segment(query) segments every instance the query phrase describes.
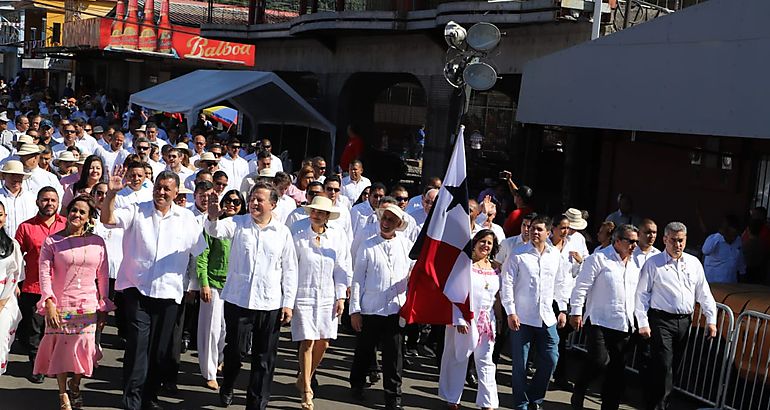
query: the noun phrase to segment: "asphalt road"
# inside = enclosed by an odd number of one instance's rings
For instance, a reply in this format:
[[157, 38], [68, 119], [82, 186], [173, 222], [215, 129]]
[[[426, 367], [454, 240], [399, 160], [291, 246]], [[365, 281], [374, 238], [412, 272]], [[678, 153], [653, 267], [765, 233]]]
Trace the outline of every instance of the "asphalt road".
[[[315, 408], [321, 410], [366, 409], [383, 409], [384, 405], [381, 381], [367, 391], [367, 402], [359, 402], [351, 398], [347, 380], [355, 343], [355, 336], [342, 334], [332, 344], [318, 372], [319, 387], [315, 391]], [[55, 379], [46, 379], [42, 385], [32, 384], [25, 378], [32, 369], [25, 356], [12, 353], [6, 374], [0, 377], [0, 410], [58, 409], [58, 399]], [[82, 386], [86, 409], [113, 409], [120, 408], [123, 351], [116, 348], [117, 339], [114, 328], [108, 326], [102, 341], [105, 356], [91, 379], [84, 379]], [[444, 404], [437, 396], [438, 376], [434, 358], [418, 357], [411, 366], [404, 366], [403, 405], [409, 409], [444, 409]], [[199, 372], [196, 351], [184, 353], [179, 380], [179, 394], [175, 397], [161, 396], [161, 403], [165, 409], [220, 409], [217, 394], [203, 387], [204, 381]], [[295, 344], [290, 341], [287, 326], [282, 334], [270, 409], [298, 409], [300, 401], [294, 385], [297, 365]], [[502, 408], [510, 408], [512, 398], [510, 383], [510, 361], [504, 358], [498, 370], [499, 397]], [[551, 389], [546, 398], [545, 409], [569, 410], [569, 392]], [[245, 388], [250, 364], [245, 363], [236, 386], [234, 402], [228, 409], [245, 409]], [[623, 405], [621, 409], [636, 409], [641, 401], [641, 392], [636, 388], [639, 380], [629, 374], [630, 390], [626, 393], [631, 405]], [[673, 407], [679, 410], [696, 409], [699, 404], [677, 396]], [[466, 388], [463, 398], [462, 408], [474, 408], [475, 390]], [[574, 374], [582, 362], [582, 356], [575, 353], [568, 356], [570, 372]], [[596, 409], [600, 408], [598, 397], [592, 396], [586, 399], [586, 408]]]

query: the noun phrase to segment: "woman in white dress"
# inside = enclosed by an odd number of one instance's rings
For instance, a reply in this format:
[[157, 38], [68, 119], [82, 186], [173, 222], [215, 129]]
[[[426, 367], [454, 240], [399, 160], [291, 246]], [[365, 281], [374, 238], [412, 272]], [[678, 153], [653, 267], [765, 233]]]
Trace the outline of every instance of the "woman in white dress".
[[457, 319], [454, 326], [447, 326], [445, 334], [445, 349], [442, 355], [439, 382], [439, 395], [447, 404], [447, 409], [458, 409], [464, 387], [469, 354], [473, 353], [478, 376], [478, 388], [475, 405], [483, 409], [496, 409], [499, 405], [496, 378], [496, 367], [492, 359], [495, 341], [495, 316], [493, 308], [501, 283], [498, 264], [493, 262], [499, 247], [494, 230], [484, 229], [473, 236], [472, 243], [471, 293], [470, 298], [474, 318], [469, 324], [461, 318]]
[[16, 329], [21, 319], [21, 313], [18, 306], [16, 291], [22, 268], [20, 245], [13, 239], [8, 236], [4, 229], [6, 218], [5, 205], [0, 201], [0, 376], [6, 371], [10, 348], [15, 336]]
[[302, 395], [302, 409], [313, 409], [313, 392], [311, 386], [311, 378], [321, 361], [331, 339], [335, 339], [337, 335], [338, 319], [343, 312], [347, 289], [352, 278], [352, 266], [348, 239], [345, 232], [327, 226], [328, 221], [338, 218], [340, 214], [333, 206], [330, 199], [320, 196], [315, 196], [311, 204], [304, 206], [309, 218], [296, 222], [292, 227], [292, 234], [298, 258], [298, 287], [291, 325], [292, 339], [299, 342], [299, 373], [296, 385]]

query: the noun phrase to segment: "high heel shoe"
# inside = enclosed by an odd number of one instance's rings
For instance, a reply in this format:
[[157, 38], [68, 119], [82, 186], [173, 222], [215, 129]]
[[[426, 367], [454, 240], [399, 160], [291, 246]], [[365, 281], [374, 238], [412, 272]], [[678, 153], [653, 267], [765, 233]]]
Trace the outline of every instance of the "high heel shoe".
[[314, 406], [313, 401], [314, 395], [312, 390], [307, 390], [302, 393], [302, 399], [301, 408], [304, 410], [313, 410]]
[[60, 410], [72, 410], [72, 407], [67, 393], [64, 393], [59, 395], [60, 403]]
[[69, 390], [69, 399], [73, 408], [78, 409], [83, 407], [83, 401], [82, 394], [79, 387], [73, 383], [74, 379], [70, 379], [67, 383]]

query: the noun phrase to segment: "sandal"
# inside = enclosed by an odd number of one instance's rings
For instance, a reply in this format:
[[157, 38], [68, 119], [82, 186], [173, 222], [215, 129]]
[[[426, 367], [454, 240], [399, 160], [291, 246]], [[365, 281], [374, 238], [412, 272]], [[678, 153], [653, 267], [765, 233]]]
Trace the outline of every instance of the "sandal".
[[64, 393], [59, 395], [60, 403], [60, 410], [72, 410], [72, 407], [70, 403], [69, 397], [67, 393]]
[[78, 409], [83, 407], [83, 401], [82, 394], [79, 387], [73, 384], [73, 379], [69, 379], [67, 383], [69, 390], [69, 394], [68, 392], [70, 402], [72, 407]]
[[302, 399], [301, 408], [304, 410], [313, 410], [314, 406], [313, 401], [314, 395], [312, 390], [307, 390], [302, 393]]

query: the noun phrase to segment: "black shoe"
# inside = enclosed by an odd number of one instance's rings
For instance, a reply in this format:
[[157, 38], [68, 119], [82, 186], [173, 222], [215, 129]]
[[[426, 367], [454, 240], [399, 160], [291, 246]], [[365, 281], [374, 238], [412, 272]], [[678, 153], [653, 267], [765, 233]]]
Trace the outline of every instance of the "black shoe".
[[576, 391], [572, 394], [570, 401], [572, 410], [584, 410], [584, 393], [580, 393]]
[[143, 404], [142, 409], [143, 410], [163, 410], [163, 407], [155, 400], [151, 400], [147, 403]]
[[412, 348], [407, 348], [404, 353], [405, 356], [408, 357], [419, 357], [419, 353], [417, 349], [418, 348], [410, 347]]
[[354, 399], [360, 401], [365, 401], [365, 397], [363, 388], [359, 387], [352, 387], [351, 390], [351, 394]]
[[478, 381], [477, 377], [475, 373], [469, 372], [466, 377], [466, 382], [469, 387], [474, 388], [478, 388]]
[[178, 386], [174, 383], [165, 383], [162, 388], [161, 391], [165, 394], [171, 396], [176, 396], [179, 392]]
[[181, 353], [186, 353], [189, 348], [190, 344], [190, 339], [188, 338], [183, 338], [182, 341]]
[[434, 350], [430, 347], [426, 345], [422, 345], [422, 350], [421, 355], [422, 355], [429, 358], [435, 358], [436, 354]]
[[227, 407], [232, 404], [233, 398], [233, 394], [232, 390], [226, 391], [228, 390], [220, 389], [219, 395], [220, 401], [221, 404], [225, 407]]
[[565, 378], [557, 378], [559, 379], [554, 379], [554, 381], [550, 384], [556, 389], [571, 392], [573, 388], [570, 382]]
[[371, 385], [375, 384], [380, 381], [381, 378], [378, 372], [376, 371], [372, 371], [371, 373], [370, 371], [368, 378]]
[[37, 384], [41, 384], [43, 383], [45, 379], [45, 375], [41, 374], [33, 374], [27, 378], [32, 383]]

